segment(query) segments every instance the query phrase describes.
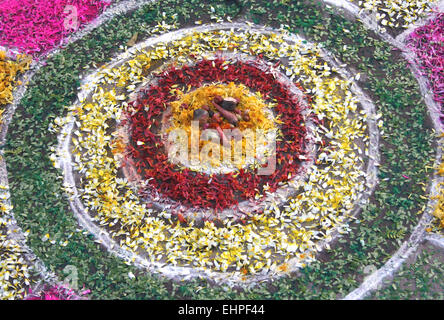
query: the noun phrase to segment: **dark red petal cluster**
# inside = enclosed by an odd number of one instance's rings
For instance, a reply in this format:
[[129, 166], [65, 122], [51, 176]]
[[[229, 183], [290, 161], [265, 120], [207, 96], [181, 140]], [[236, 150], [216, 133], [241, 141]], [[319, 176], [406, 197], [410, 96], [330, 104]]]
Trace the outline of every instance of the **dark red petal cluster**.
[[[274, 192], [282, 182], [287, 181], [289, 175], [294, 176], [298, 173], [300, 166], [299, 156], [306, 155], [305, 146], [306, 131], [299, 101], [290, 91], [287, 85], [277, 80], [272, 73], [262, 71], [253, 63], [236, 62], [226, 65], [224, 59], [218, 58], [214, 60], [202, 60], [191, 66], [186, 65], [180, 68], [171, 67], [166, 71], [158, 75], [158, 82], [142, 92], [132, 106], [137, 111], [128, 113], [131, 130], [131, 142], [128, 146], [127, 155], [134, 161], [139, 174], [150, 180], [150, 184], [162, 194], [187, 206], [220, 210], [236, 205], [241, 201], [252, 198], [255, 194], [263, 192], [263, 187], [268, 183], [270, 192]], [[280, 115], [280, 119], [283, 123], [280, 128], [284, 138], [276, 143], [276, 171], [271, 175], [258, 175], [256, 170], [241, 170], [238, 174], [233, 173], [214, 175], [210, 176], [204, 173], [196, 172], [187, 169], [181, 170], [169, 162], [161, 137], [157, 134], [161, 125], [161, 115], [165, 111], [167, 104], [177, 99], [172, 89], [172, 85], [196, 88], [211, 82], [227, 83], [232, 82], [244, 84], [253, 91], [259, 91], [266, 100], [278, 102], [274, 112]], [[137, 145], [137, 141], [142, 141], [144, 145]]]

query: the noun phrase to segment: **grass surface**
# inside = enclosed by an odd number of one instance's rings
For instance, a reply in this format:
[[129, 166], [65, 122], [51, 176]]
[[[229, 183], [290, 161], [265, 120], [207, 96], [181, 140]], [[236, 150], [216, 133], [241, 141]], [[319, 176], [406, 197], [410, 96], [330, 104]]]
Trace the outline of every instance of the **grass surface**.
[[[46, 66], [37, 73], [15, 114], [10, 126], [5, 156], [8, 168], [12, 200], [16, 217], [24, 230], [30, 230], [29, 245], [48, 267], [63, 278], [63, 269], [68, 265], [74, 265], [79, 271], [79, 283], [92, 290], [92, 298], [101, 299], [125, 298], [138, 299], [198, 298], [257, 299], [313, 299], [340, 298], [358, 286], [364, 275], [365, 266], [379, 267], [393, 254], [418, 221], [427, 200], [422, 183], [428, 184], [430, 173], [425, 170], [433, 162], [433, 137], [426, 107], [420, 95], [417, 82], [398, 53], [357, 22], [349, 21], [321, 5], [313, 2], [292, 1], [284, 5], [279, 1], [252, 1], [240, 10], [235, 4], [227, 5], [225, 1], [185, 1], [167, 0], [145, 6], [125, 16], [115, 18], [49, 59]], [[77, 222], [70, 211], [66, 197], [62, 193], [62, 181], [49, 160], [50, 148], [57, 145], [56, 137], [47, 131], [49, 126], [75, 99], [80, 76], [103, 64], [116, 54], [120, 45], [126, 42], [138, 31], [138, 42], [149, 36], [149, 27], [164, 19], [167, 23], [178, 22], [181, 26], [194, 25], [195, 20], [209, 21], [212, 15], [234, 19], [249, 19], [256, 23], [277, 26], [283, 24], [292, 33], [301, 33], [314, 42], [320, 42], [353, 70], [362, 74], [359, 84], [371, 97], [383, 116], [384, 124], [381, 145], [380, 182], [369, 205], [364, 208], [357, 221], [351, 225], [352, 232], [344, 236], [315, 262], [301, 270], [300, 276], [290, 276], [249, 289], [227, 289], [203, 280], [175, 283], [146, 273], [124, 263], [104, 250], [87, 232], [79, 231]], [[43, 235], [50, 234], [50, 241], [44, 241]], [[65, 240], [69, 240], [66, 247], [60, 246]], [[135, 280], [129, 277], [130, 272], [136, 275]]]
[[442, 266], [444, 262], [444, 257], [443, 253], [432, 246], [425, 245], [420, 248], [418, 257], [412, 262], [405, 265], [390, 284], [386, 287], [376, 292], [371, 298], [372, 299], [408, 300], [406, 299], [417, 300], [421, 299], [434, 300], [440, 300], [444, 299], [444, 272]]

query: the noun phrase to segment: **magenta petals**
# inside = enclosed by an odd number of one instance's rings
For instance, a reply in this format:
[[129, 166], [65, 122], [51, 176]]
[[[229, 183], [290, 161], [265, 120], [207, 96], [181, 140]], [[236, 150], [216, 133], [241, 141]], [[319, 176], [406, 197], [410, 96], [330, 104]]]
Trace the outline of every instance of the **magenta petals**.
[[436, 18], [432, 20], [426, 25], [415, 30], [408, 38], [408, 46], [416, 53], [418, 65], [419, 64], [424, 75], [427, 75], [430, 81], [434, 95], [434, 99], [441, 105], [441, 120], [444, 121], [444, 13], [439, 13]]
[[47, 286], [42, 290], [38, 293], [34, 293], [30, 290], [28, 295], [24, 300], [83, 300], [87, 298], [86, 295], [90, 293], [90, 290], [84, 290], [79, 296], [71, 289], [63, 285], [55, 285], [51, 287]]
[[106, 7], [110, 5], [110, 1], [90, 0], [0, 0], [0, 46], [8, 47], [17, 50], [22, 53], [32, 54], [34, 56], [38, 56], [60, 44], [64, 38], [84, 24], [92, 20], [100, 14]]

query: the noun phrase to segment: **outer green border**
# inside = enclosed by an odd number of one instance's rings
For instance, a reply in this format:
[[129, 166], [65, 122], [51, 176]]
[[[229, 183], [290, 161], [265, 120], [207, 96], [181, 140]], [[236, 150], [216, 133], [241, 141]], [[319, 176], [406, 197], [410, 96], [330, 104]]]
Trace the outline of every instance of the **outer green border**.
[[423, 245], [415, 261], [403, 265], [399, 272], [390, 284], [373, 294], [369, 299], [416, 300], [420, 299], [433, 300], [444, 300], [444, 273], [443, 269], [444, 257], [442, 251], [431, 245]]
[[[30, 230], [29, 245], [51, 270], [63, 277], [62, 269], [67, 265], [74, 265], [79, 271], [79, 283], [92, 290], [92, 298], [103, 299], [121, 298], [144, 299], [190, 298], [274, 298], [278, 299], [297, 298], [340, 298], [359, 285], [365, 265], [379, 267], [394, 253], [419, 219], [418, 210], [427, 204], [427, 196], [420, 183], [427, 183], [429, 176], [425, 169], [433, 160], [433, 138], [425, 105], [421, 98], [416, 80], [398, 54], [359, 23], [350, 22], [318, 3], [304, 4], [296, 0], [284, 6], [278, 1], [255, 0], [250, 2], [238, 15], [255, 22], [275, 26], [285, 24], [292, 33], [304, 33], [311, 41], [321, 42], [342, 61], [362, 73], [360, 86], [365, 89], [383, 114], [384, 124], [381, 149], [380, 183], [370, 203], [360, 215], [360, 220], [352, 225], [352, 232], [338, 241], [331, 250], [322, 254], [319, 261], [304, 268], [298, 277], [288, 277], [250, 289], [226, 289], [203, 280], [175, 283], [145, 273], [124, 263], [101, 248], [94, 240], [93, 236], [78, 230], [78, 224], [70, 212], [67, 199], [60, 192], [62, 184], [58, 173], [49, 160], [50, 148], [57, 145], [56, 136], [47, 131], [56, 116], [65, 113], [64, 107], [70, 105], [75, 99], [80, 76], [109, 60], [121, 43], [125, 43], [138, 31], [138, 42], [148, 37], [144, 27], [162, 20], [169, 22], [175, 20], [182, 25], [190, 25], [196, 20], [209, 21], [211, 3], [217, 16], [234, 15], [240, 12], [235, 5], [227, 6], [225, 1], [164, 0], [156, 4], [150, 4], [124, 17], [115, 18], [47, 60], [47, 65], [38, 71], [10, 124], [5, 156], [9, 174], [11, 197], [16, 218], [24, 230]], [[48, 232], [56, 244], [41, 239]], [[57, 244], [69, 240], [66, 248]], [[135, 280], [128, 277], [129, 271], [136, 275]], [[190, 12], [200, 12], [200, 16], [192, 16]]]

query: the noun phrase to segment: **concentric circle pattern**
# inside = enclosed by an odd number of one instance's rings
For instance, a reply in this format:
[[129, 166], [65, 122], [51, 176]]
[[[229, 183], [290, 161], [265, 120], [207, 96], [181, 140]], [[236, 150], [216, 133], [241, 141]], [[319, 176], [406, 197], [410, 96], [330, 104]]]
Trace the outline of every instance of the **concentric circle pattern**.
[[[296, 98], [291, 98], [286, 94], [287, 89], [273, 79], [273, 74], [263, 75], [261, 71], [254, 67], [246, 65], [235, 65], [226, 60], [218, 59], [216, 60], [204, 60], [191, 69], [185, 68], [174, 70], [167, 70], [168, 78], [161, 77], [158, 86], [150, 88], [146, 93], [146, 98], [137, 101], [136, 113], [130, 118], [132, 122], [132, 140], [137, 143], [128, 151], [133, 154], [134, 161], [141, 162], [145, 158], [151, 159], [148, 163], [150, 169], [145, 169], [145, 178], [152, 179], [158, 189], [164, 187], [163, 193], [176, 200], [182, 201], [194, 206], [211, 206], [217, 209], [223, 209], [228, 206], [237, 204], [234, 193], [240, 193], [240, 197], [244, 199], [252, 198], [258, 191], [262, 193], [264, 186], [273, 193], [279, 184], [295, 175], [299, 166], [295, 163], [299, 157], [305, 157], [303, 147], [306, 131]], [[253, 83], [251, 89], [276, 99], [277, 103], [275, 110], [279, 113], [279, 122], [289, 124], [282, 127], [279, 137], [283, 140], [276, 143], [276, 153], [288, 155], [276, 157], [280, 167], [276, 170], [270, 170], [270, 174], [262, 174], [256, 169], [251, 173], [247, 173], [243, 170], [227, 175], [194, 174], [187, 171], [175, 174], [168, 164], [167, 154], [156, 158], [155, 154], [161, 153], [161, 141], [153, 141], [152, 135], [147, 135], [146, 129], [155, 126], [156, 116], [175, 96], [168, 97], [171, 87], [167, 83], [172, 81], [177, 85], [199, 86], [203, 83], [218, 79], [231, 84], [242, 77], [248, 83], [248, 77], [253, 79], [262, 75], [264, 80]], [[263, 131], [264, 139], [273, 132], [270, 124], [259, 122], [266, 110], [259, 110], [249, 109], [248, 112], [252, 114], [252, 121], [256, 121], [258, 127], [246, 127], [247, 123], [243, 119], [239, 124], [239, 131], [249, 129], [254, 133], [253, 129]], [[147, 146], [143, 152], [137, 146], [137, 144]], [[217, 167], [217, 164], [208, 163], [208, 167]], [[192, 132], [187, 129], [187, 136], [191, 138]], [[265, 141], [256, 141], [257, 144], [265, 145]], [[246, 137], [245, 143], [249, 143], [251, 138]], [[166, 180], [173, 180], [167, 184], [161, 183]], [[219, 190], [218, 195], [214, 193], [214, 189]], [[196, 193], [200, 195], [200, 198], [194, 198]], [[193, 182], [185, 185], [185, 180]], [[295, 160], [294, 166], [289, 165]], [[165, 100], [159, 97], [167, 96]], [[148, 106], [142, 103], [148, 101]], [[143, 112], [148, 107], [148, 113]], [[230, 148], [225, 152], [232, 152]], [[194, 148], [191, 141], [190, 146]]]
[[[67, 44], [38, 57], [38, 33], [17, 40], [12, 30], [1, 44], [11, 47], [5, 55], [0, 52], [0, 67], [7, 58], [5, 82], [0, 71], [0, 104], [7, 105], [1, 137], [4, 141], [0, 171], [2, 198], [0, 221], [0, 298], [57, 297], [71, 299], [90, 294], [95, 298], [197, 298], [201, 297], [230, 298], [363, 298], [376, 291], [383, 296], [382, 281], [394, 276], [406, 259], [429, 243], [442, 246], [438, 224], [430, 215], [435, 209], [441, 178], [434, 176], [434, 145], [441, 145], [436, 133], [441, 131], [439, 81], [430, 85], [424, 76], [440, 79], [433, 70], [421, 75], [416, 64], [421, 62], [403, 42], [417, 43], [400, 28], [410, 28], [433, 8], [422, 1], [400, 9], [395, 0], [371, 7], [371, 1], [361, 2], [362, 9], [347, 1], [329, 1], [318, 3], [252, 1], [250, 8], [242, 2], [204, 1], [197, 8], [194, 1], [170, 0], [150, 3], [127, 0], [112, 4], [81, 1], [80, 24], [87, 24], [68, 41], [60, 40], [70, 32], [57, 33], [63, 21], [54, 22], [51, 37]], [[26, 71], [31, 60], [14, 52], [28, 50], [37, 58], [19, 82], [17, 73]], [[41, 42], [41, 53], [50, 49], [51, 43]], [[88, 25], [101, 8], [106, 12]], [[54, 6], [60, 10], [64, 1], [55, 1]], [[424, 65], [436, 64], [436, 56]], [[352, 15], [360, 19], [347, 20]]]
[[[145, 46], [140, 46], [124, 60], [94, 76], [97, 82], [87, 84], [79, 105], [73, 105], [71, 115], [58, 123], [68, 123], [70, 133], [62, 144], [61, 157], [72, 151], [75, 164], [75, 173], [65, 172], [69, 184], [78, 173], [82, 192], [73, 191], [81, 214], [89, 214], [98, 225], [106, 228], [118, 245], [134, 252], [142, 252], [148, 261], [165, 264], [205, 268], [230, 273], [230, 280], [237, 274], [252, 274], [293, 270], [314, 258], [314, 252], [321, 250], [320, 240], [331, 240], [333, 230], [344, 232], [346, 228], [346, 219], [352, 212], [366, 186], [363, 155], [368, 154], [368, 135], [364, 118], [368, 116], [365, 110], [359, 110], [357, 99], [350, 90], [350, 83], [332, 75], [335, 70], [322, 60], [320, 50], [299, 40], [289, 44], [284, 37], [275, 33], [250, 30], [220, 30], [205, 31], [207, 27], [164, 35], [172, 41], [166, 44], [162, 38]], [[171, 87], [187, 85], [194, 89], [211, 82], [228, 83], [241, 81], [277, 104], [273, 111], [281, 124], [281, 134], [276, 141], [277, 167], [273, 174], [259, 176], [256, 170], [250, 172], [242, 170], [221, 176], [177, 170], [169, 164], [160, 139], [147, 130], [153, 127], [168, 103], [176, 100]], [[119, 167], [127, 165], [109, 156], [113, 139], [110, 131], [126, 112], [132, 127], [129, 147], [130, 163], [135, 164], [134, 171], [141, 174], [147, 181], [146, 190], [154, 189], [148, 197], [167, 197], [179, 204], [183, 210], [222, 209], [234, 207], [238, 203], [235, 194], [261, 208], [256, 212], [247, 211], [249, 206], [245, 205], [243, 212], [233, 214], [237, 220], [205, 221], [199, 226], [189, 223], [182, 212], [171, 206], [157, 212], [128, 186], [128, 182], [118, 178]], [[310, 156], [316, 161], [308, 167], [304, 177], [293, 179], [301, 163], [310, 160], [300, 145], [308, 143], [305, 137], [305, 122], [301, 117], [297, 99], [303, 99], [285, 92], [292, 89], [274, 77], [272, 70], [264, 73], [254, 66], [254, 62], [244, 63], [208, 56], [226, 49], [230, 46], [240, 52], [249, 53], [274, 65], [282, 58], [289, 58], [289, 64], [281, 66], [281, 71], [294, 79], [298, 76], [303, 86], [315, 94], [305, 118], [317, 119], [312, 129], [317, 151]], [[135, 88], [137, 83], [144, 83], [153, 65], [162, 59], [180, 61], [186, 65], [180, 68], [169, 67], [158, 76], [158, 84], [150, 87], [135, 103], [127, 104], [128, 95], [121, 88]], [[277, 200], [273, 193], [288, 183], [284, 200]], [[191, 68], [187, 66], [191, 51], [197, 63]]]

